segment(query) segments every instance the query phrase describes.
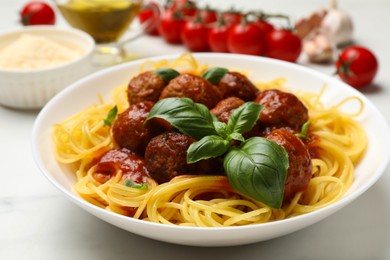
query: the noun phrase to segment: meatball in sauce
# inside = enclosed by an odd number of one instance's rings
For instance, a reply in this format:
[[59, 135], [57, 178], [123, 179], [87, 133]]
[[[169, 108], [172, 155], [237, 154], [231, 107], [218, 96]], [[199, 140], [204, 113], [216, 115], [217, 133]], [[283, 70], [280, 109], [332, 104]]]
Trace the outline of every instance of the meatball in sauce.
[[294, 130], [300, 130], [302, 126], [309, 118], [308, 114], [308, 110], [300, 100], [293, 94], [274, 89], [270, 90], [267, 90], [259, 93], [254, 101], [263, 106], [262, 112], [261, 112], [259, 120], [260, 123], [263, 128], [267, 129], [266, 132], [273, 129], [282, 127], [287, 128]]
[[245, 101], [250, 101], [254, 100], [256, 96], [259, 91], [256, 87], [247, 77], [240, 73], [236, 72], [227, 72], [221, 79], [218, 84], [220, 90], [223, 98], [234, 97], [240, 98]]
[[196, 140], [186, 135], [174, 131], [164, 133], [155, 137], [151, 140], [146, 148], [145, 157], [145, 165], [151, 177], [159, 183], [168, 182], [175, 177], [180, 175], [189, 174], [193, 175], [200, 174], [206, 174], [211, 173], [216, 175], [222, 173], [222, 163], [217, 159], [213, 159], [203, 160], [197, 163], [187, 164], [187, 150], [191, 144], [195, 142]]
[[112, 129], [113, 137], [118, 146], [122, 148], [126, 148], [140, 155], [144, 154], [146, 146], [152, 138], [163, 131], [164, 131], [164, 127], [157, 124], [157, 120], [151, 120], [150, 122], [144, 123], [147, 117], [149, 112], [154, 105], [154, 102], [144, 101], [146, 102], [141, 102], [128, 106], [130, 107], [120, 114], [119, 114], [117, 119], [113, 125]]
[[265, 136], [268, 139], [277, 143], [285, 148], [288, 154], [289, 160], [289, 166], [286, 179], [285, 185], [284, 196], [284, 200], [287, 201], [291, 200], [297, 192], [304, 191], [307, 187], [311, 178], [312, 172], [311, 156], [307, 147], [301, 140], [288, 130], [284, 129], [275, 129]]
[[185, 73], [171, 80], [167, 86], [163, 90], [160, 96], [160, 99], [171, 97], [184, 97], [191, 98], [194, 102], [203, 104], [210, 109], [214, 107], [222, 98], [218, 88], [214, 86], [209, 82], [201, 77], [194, 75]]
[[139, 102], [148, 101], [157, 102], [162, 91], [166, 85], [165, 81], [158, 75], [151, 71], [147, 71], [142, 73], [131, 79], [128, 85], [127, 92], [128, 100], [130, 104], [134, 104]]
[[157, 136], [150, 141], [146, 148], [145, 155], [145, 164], [152, 178], [159, 183], [168, 182], [173, 178], [181, 174], [194, 172], [194, 164], [186, 164], [187, 150], [192, 143], [196, 141], [195, 139], [177, 132], [168, 132]]
[[101, 156], [101, 157], [96, 164], [92, 175], [94, 179], [102, 183], [106, 182], [113, 177], [119, 169], [122, 173], [122, 180], [129, 179], [137, 183], [146, 183], [149, 176], [146, 168], [144, 164], [144, 159], [129, 150], [125, 148], [119, 148], [110, 150]]
[[230, 97], [225, 99], [224, 99], [217, 103], [217, 104], [214, 108], [210, 110], [211, 113], [217, 117], [219, 121], [226, 123], [227, 123], [233, 111], [245, 103], [242, 99], [235, 97]]

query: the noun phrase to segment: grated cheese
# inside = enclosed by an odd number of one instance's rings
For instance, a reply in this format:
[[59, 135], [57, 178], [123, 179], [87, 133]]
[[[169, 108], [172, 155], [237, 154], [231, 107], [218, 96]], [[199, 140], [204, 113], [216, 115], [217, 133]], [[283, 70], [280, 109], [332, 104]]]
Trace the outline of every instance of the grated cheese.
[[80, 56], [83, 52], [82, 48], [75, 46], [67, 46], [54, 41], [42, 36], [38, 36], [30, 34], [23, 34], [14, 42], [0, 50], [0, 67], [16, 69], [33, 69], [50, 67], [69, 62]]

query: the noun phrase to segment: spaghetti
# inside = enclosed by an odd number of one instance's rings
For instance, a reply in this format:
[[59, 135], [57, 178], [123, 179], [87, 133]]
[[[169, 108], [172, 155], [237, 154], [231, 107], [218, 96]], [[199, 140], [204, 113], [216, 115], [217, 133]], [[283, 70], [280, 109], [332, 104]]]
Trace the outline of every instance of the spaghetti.
[[[100, 104], [93, 105], [68, 119], [54, 126], [53, 137], [56, 147], [56, 156], [58, 161], [75, 167], [76, 177], [75, 191], [85, 200], [99, 207], [121, 214], [148, 221], [173, 225], [212, 227], [221, 227], [256, 224], [279, 220], [311, 212], [334, 203], [342, 197], [354, 181], [354, 168], [364, 153], [367, 143], [365, 132], [354, 119], [363, 111], [363, 102], [357, 97], [348, 98], [328, 109], [320, 100], [326, 88], [324, 86], [320, 93], [295, 93], [309, 110], [310, 126], [310, 134], [314, 141], [309, 143], [310, 151], [315, 155], [312, 159], [312, 177], [306, 191], [297, 193], [294, 198], [280, 209], [275, 209], [251, 198], [240, 194], [231, 187], [226, 176], [179, 176], [166, 183], [158, 184], [149, 178], [147, 188], [131, 187], [124, 185], [120, 169], [110, 180], [102, 184], [94, 178], [94, 160], [115, 146], [109, 127], [104, 125], [103, 121], [114, 104], [118, 106], [118, 112], [124, 111], [128, 106], [124, 86], [113, 90], [111, 103], [107, 103], [100, 99]], [[201, 65], [190, 55], [185, 55], [172, 62], [164, 61], [144, 64], [140, 69], [144, 71], [147, 65], [154, 69], [164, 67], [176, 68], [199, 75], [208, 67]], [[352, 114], [343, 113], [341, 108], [345, 103], [356, 100], [360, 105], [359, 110]], [[284, 79], [277, 79], [271, 82], [257, 84], [259, 89], [283, 88]]]

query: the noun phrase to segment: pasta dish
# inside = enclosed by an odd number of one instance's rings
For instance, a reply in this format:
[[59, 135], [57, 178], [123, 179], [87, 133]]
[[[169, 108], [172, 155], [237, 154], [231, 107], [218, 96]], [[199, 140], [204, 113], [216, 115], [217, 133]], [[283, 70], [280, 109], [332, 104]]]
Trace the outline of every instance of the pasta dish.
[[[113, 88], [110, 101], [100, 98], [99, 103], [88, 107], [69, 118], [53, 126], [53, 138], [56, 148], [56, 159], [74, 169], [77, 181], [74, 187], [76, 193], [90, 203], [115, 213], [143, 220], [172, 225], [211, 227], [224, 227], [257, 224], [285, 219], [311, 212], [327, 206], [342, 198], [354, 180], [354, 169], [365, 152], [367, 141], [365, 132], [355, 119], [363, 110], [363, 102], [357, 97], [350, 97], [328, 108], [320, 101], [326, 86], [318, 93], [297, 91], [291, 92], [286, 89], [286, 80], [282, 77], [269, 82], [251, 82], [250, 72], [237, 69], [214, 68], [198, 63], [192, 55], [186, 53], [173, 61], [147, 62], [140, 67], [140, 73], [129, 78], [129, 85]], [[349, 102], [359, 102], [359, 109], [353, 113], [343, 112], [343, 106]]]

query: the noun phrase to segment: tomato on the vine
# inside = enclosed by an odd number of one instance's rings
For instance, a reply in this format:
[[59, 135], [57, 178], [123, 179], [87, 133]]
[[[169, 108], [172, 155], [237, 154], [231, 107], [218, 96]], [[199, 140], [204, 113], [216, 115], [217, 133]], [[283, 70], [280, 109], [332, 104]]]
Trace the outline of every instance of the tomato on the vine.
[[56, 16], [54, 11], [52, 7], [48, 4], [44, 2], [38, 1], [34, 1], [27, 3], [23, 8], [20, 13], [22, 25], [53, 25], [55, 24]]
[[208, 39], [208, 29], [206, 25], [198, 15], [196, 18], [185, 22], [181, 29], [181, 37], [182, 41], [187, 48], [191, 51], [198, 52], [205, 51], [209, 50]]
[[257, 26], [253, 23], [242, 23], [233, 25], [229, 31], [228, 36], [228, 40], [227, 42], [229, 51], [233, 53], [247, 54], [254, 55], [262, 55], [265, 50], [265, 43], [264, 34], [262, 30]]
[[231, 10], [232, 11], [227, 11], [222, 13], [221, 15], [223, 20], [224, 20], [226, 24], [239, 24], [243, 18], [243, 14], [237, 11]]
[[366, 48], [361, 46], [353, 45], [355, 46], [350, 46], [343, 49], [336, 63], [337, 72], [340, 78], [345, 82], [353, 87], [358, 88], [368, 85], [372, 82], [377, 72], [378, 68], [378, 60], [372, 52]]
[[215, 10], [208, 8], [204, 8], [206, 9], [199, 9], [197, 12], [200, 17], [205, 24], [209, 24], [217, 21], [217, 14]]
[[254, 21], [254, 23], [255, 25], [259, 27], [259, 28], [263, 30], [264, 34], [267, 34], [274, 30], [274, 26], [270, 23], [264, 20], [260, 19], [256, 21]]
[[300, 55], [302, 48], [302, 44], [301, 40], [297, 35], [290, 31], [285, 29], [275, 29], [266, 34], [266, 40], [267, 48], [265, 56], [272, 58], [278, 59], [291, 62], [295, 62]]
[[213, 52], [225, 52], [225, 53], [229, 52], [227, 41], [228, 41], [228, 36], [231, 25], [226, 24], [222, 22], [223, 23], [218, 23], [213, 26], [213, 27], [209, 28], [208, 37], [208, 41], [210, 48]]
[[170, 9], [167, 9], [162, 16], [158, 27], [158, 31], [161, 36], [169, 43], [177, 44], [182, 42], [180, 33], [181, 31], [182, 26], [184, 22], [180, 14], [180, 13]]
[[167, 10], [168, 9], [169, 9], [180, 13], [184, 18], [193, 17], [196, 13], [197, 7], [195, 1], [185, 0], [174, 0], [169, 2]]
[[147, 25], [144, 29], [145, 32], [150, 35], [159, 35], [158, 28], [157, 28], [160, 18], [158, 14], [155, 10], [159, 8], [157, 3], [154, 2], [150, 2], [140, 11], [137, 17], [141, 24], [147, 23]]

